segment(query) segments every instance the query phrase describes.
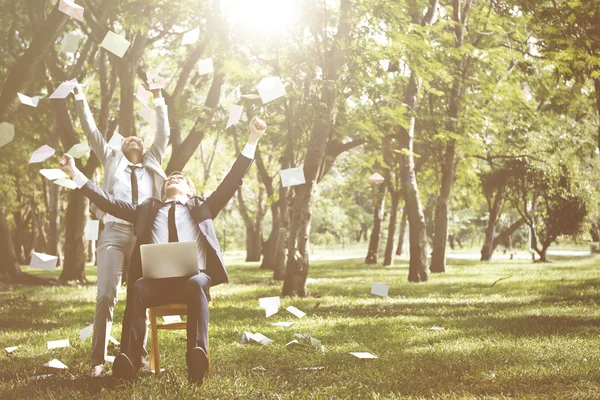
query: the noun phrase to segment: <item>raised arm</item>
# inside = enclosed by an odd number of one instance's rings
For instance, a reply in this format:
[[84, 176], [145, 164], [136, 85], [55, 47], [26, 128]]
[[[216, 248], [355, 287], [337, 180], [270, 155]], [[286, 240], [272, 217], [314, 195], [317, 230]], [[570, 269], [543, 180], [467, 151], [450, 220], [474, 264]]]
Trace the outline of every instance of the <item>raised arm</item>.
[[75, 103], [79, 119], [90, 146], [102, 164], [105, 165], [107, 159], [113, 154], [114, 150], [109, 147], [102, 133], [98, 130], [91, 112], [80, 86], [78, 85], [75, 89]]
[[132, 223], [137, 223], [137, 205], [122, 201], [117, 199], [100, 188], [99, 188], [80, 171], [76, 167], [73, 159], [69, 154], [64, 154], [59, 161], [60, 169], [70, 175], [74, 180], [78, 187], [85, 196], [101, 210], [116, 217]]
[[241, 186], [243, 182], [243, 178], [252, 164], [256, 147], [260, 138], [265, 134], [267, 126], [260, 118], [254, 118], [250, 123], [250, 135], [247, 143], [242, 152], [238, 157], [229, 172], [214, 192], [210, 195], [206, 201], [209, 207], [213, 220], [217, 216], [221, 209], [228, 203], [235, 193]]
[[153, 144], [150, 150], [160, 165], [162, 164], [170, 137], [170, 127], [168, 117], [168, 108], [163, 97], [160, 89], [152, 90], [154, 96], [154, 100], [156, 115], [156, 132]]

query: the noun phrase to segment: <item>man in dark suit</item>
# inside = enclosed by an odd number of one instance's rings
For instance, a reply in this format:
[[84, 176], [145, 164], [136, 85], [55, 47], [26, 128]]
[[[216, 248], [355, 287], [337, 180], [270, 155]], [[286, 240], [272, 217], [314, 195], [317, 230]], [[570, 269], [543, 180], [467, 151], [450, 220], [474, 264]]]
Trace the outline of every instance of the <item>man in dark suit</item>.
[[[255, 117], [250, 124], [251, 133], [246, 146], [223, 181], [207, 199], [197, 197], [193, 183], [187, 176], [179, 172], [172, 173], [164, 182], [162, 190], [162, 201], [151, 197], [139, 205], [120, 200], [97, 187], [76, 168], [72, 157], [65, 155], [60, 160], [61, 169], [73, 177], [78, 187], [100, 210], [134, 224], [134, 230], [137, 240], [132, 257], [128, 282], [127, 304], [123, 324], [123, 335], [122, 352], [116, 357], [113, 368], [113, 376], [126, 379], [134, 378], [141, 366], [144, 352], [144, 340], [147, 328], [145, 318], [147, 308], [170, 303], [186, 303], [188, 307], [186, 360], [188, 367], [188, 378], [191, 383], [202, 384], [205, 373], [208, 369], [208, 308], [210, 287], [228, 281], [220, 247], [212, 221], [229, 201], [242, 184], [242, 180], [251, 165], [258, 140], [265, 132], [267, 125], [261, 120]], [[193, 276], [161, 279], [146, 279], [142, 277], [140, 246], [145, 244], [173, 242], [176, 241], [196, 241], [198, 250], [199, 274]]]

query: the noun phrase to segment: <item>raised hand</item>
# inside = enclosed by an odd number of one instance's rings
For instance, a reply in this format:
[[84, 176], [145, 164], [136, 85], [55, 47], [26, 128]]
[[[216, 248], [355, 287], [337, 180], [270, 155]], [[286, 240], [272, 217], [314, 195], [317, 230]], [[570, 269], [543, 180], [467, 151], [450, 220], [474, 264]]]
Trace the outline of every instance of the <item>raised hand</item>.
[[251, 135], [256, 137], [259, 138], [263, 136], [266, 133], [267, 125], [263, 120], [257, 117], [254, 117], [249, 124], [250, 126]]
[[63, 154], [59, 161], [59, 166], [62, 171], [66, 173], [72, 177], [75, 175], [77, 169], [73, 157], [67, 154]]

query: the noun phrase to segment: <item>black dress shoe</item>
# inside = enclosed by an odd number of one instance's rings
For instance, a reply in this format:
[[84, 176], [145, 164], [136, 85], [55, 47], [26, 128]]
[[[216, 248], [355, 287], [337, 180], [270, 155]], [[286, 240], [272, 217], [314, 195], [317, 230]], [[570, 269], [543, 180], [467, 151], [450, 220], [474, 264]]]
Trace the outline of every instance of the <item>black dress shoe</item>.
[[137, 371], [140, 368], [135, 366], [127, 355], [123, 353], [116, 356], [114, 363], [113, 362], [112, 376], [119, 379], [130, 380], [134, 379], [136, 377]]
[[209, 366], [209, 362], [208, 357], [206, 353], [203, 349], [199, 347], [195, 347], [195, 348], [187, 352], [186, 356], [188, 368], [188, 380], [191, 384], [202, 385], [204, 378]]

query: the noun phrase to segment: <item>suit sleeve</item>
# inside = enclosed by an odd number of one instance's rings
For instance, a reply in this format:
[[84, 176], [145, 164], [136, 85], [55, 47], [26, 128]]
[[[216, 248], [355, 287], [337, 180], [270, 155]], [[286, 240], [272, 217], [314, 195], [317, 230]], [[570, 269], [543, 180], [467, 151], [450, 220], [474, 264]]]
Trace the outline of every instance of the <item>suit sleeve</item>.
[[78, 116], [83, 130], [86, 136], [90, 146], [102, 164], [105, 165], [106, 161], [112, 154], [113, 150], [108, 145], [102, 133], [98, 130], [84, 95], [76, 95], [75, 102]]
[[206, 201], [209, 207], [213, 220], [217, 216], [220, 211], [230, 200], [243, 183], [243, 178], [252, 164], [253, 160], [241, 154], [237, 159], [224, 179], [219, 185], [215, 191], [210, 195]]
[[159, 165], [162, 164], [170, 137], [170, 128], [168, 116], [168, 109], [163, 97], [155, 99], [156, 120], [157, 128], [154, 141], [150, 151], [154, 156], [158, 162]]
[[137, 205], [116, 199], [116, 198], [95, 185], [91, 180], [87, 179], [80, 170], [73, 179], [83, 194], [102, 211], [129, 222], [136, 223], [138, 214], [137, 211]]

